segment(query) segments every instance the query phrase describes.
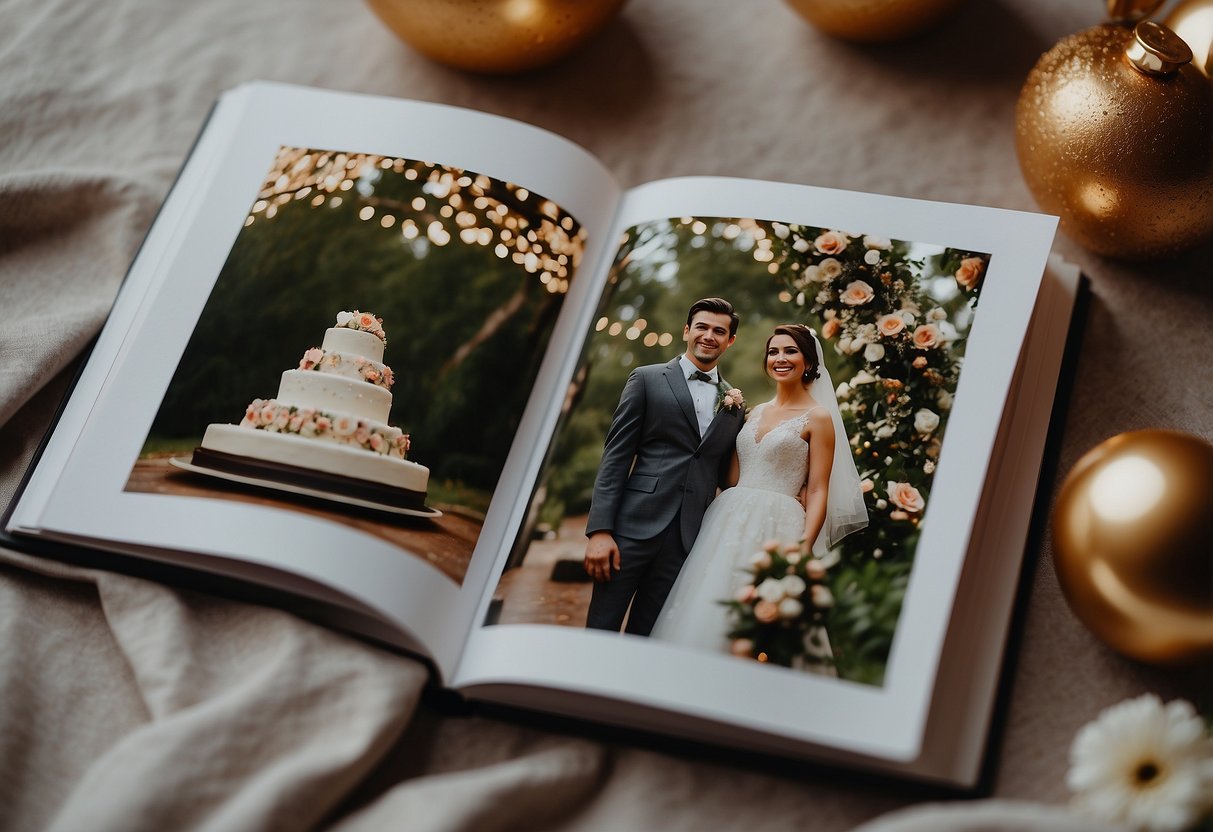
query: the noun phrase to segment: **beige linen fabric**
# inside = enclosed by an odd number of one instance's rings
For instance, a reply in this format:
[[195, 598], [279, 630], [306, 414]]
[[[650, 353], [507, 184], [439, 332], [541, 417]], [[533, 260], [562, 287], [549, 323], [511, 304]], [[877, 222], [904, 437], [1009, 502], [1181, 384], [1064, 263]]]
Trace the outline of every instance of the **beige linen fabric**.
[[[0, 4], [0, 499], [6, 504], [67, 382], [69, 366], [101, 324], [125, 270], [214, 98], [224, 89], [257, 78], [445, 102], [526, 120], [568, 136], [597, 154], [628, 185], [672, 174], [724, 174], [1031, 209], [1013, 154], [1013, 107], [1019, 85], [1037, 56], [1062, 35], [1097, 22], [1098, 3], [973, 0], [950, 22], [907, 44], [864, 50], [823, 38], [777, 1], [632, 0], [621, 19], [561, 67], [516, 78], [481, 78], [432, 65], [397, 42], [361, 3], [321, 1], [3, 0]], [[419, 700], [426, 675], [421, 665], [272, 610], [0, 551], [0, 829], [256, 829], [844, 829], [936, 795], [920, 787], [796, 763], [448, 713]], [[1094, 293], [1050, 490], [1085, 449], [1118, 431], [1157, 425], [1213, 436], [1206, 331], [1213, 309], [1207, 282], [1208, 248], [1184, 260], [1141, 267], [1104, 262], [1061, 239], [1058, 248], [1092, 275]], [[1003, 728], [996, 732], [994, 792], [998, 797], [1061, 805], [1068, 740], [1100, 707], [1145, 690], [1192, 696], [1209, 680], [1132, 666], [1098, 645], [1067, 610], [1052, 573], [1046, 536], [1031, 553], [1039, 556]], [[1064, 822], [1041, 807], [994, 803], [919, 809], [884, 819], [868, 829], [1023, 829], [1038, 817]], [[1124, 378], [1150, 379], [1153, 387], [1123, 387]]]

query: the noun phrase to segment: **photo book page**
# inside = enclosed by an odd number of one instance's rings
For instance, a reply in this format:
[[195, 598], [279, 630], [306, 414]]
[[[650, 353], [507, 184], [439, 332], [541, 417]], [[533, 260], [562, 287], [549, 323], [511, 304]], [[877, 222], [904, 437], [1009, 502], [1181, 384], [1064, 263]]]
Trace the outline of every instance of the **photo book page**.
[[[560, 696], [537, 699], [536, 684], [572, 693], [603, 713], [602, 699], [632, 703], [651, 728], [675, 717], [736, 726], [778, 738], [906, 762], [919, 754], [946, 631], [1054, 231], [1053, 217], [743, 180], [687, 179], [652, 183], [627, 193], [611, 237], [620, 243], [598, 288], [599, 304], [581, 311], [582, 344], [565, 366], [566, 391], [548, 415], [552, 437], [529, 492], [519, 497], [520, 531], [471, 639], [455, 683], [474, 694], [524, 707], [558, 708]], [[618, 545], [621, 557], [652, 558], [637, 576], [618, 566], [597, 583], [586, 576], [587, 535], [605, 527], [624, 539], [652, 517], [685, 527], [692, 512], [699, 530], [672, 571], [630, 539]], [[735, 336], [715, 343], [717, 403], [705, 428], [678, 399], [698, 383], [682, 374], [678, 355], [699, 349], [691, 311], [699, 298], [724, 298], [738, 315]], [[821, 357], [811, 407], [835, 416], [810, 430], [808, 416], [784, 407], [783, 355], [797, 344]], [[707, 505], [684, 498], [701, 453], [733, 459], [734, 481]], [[830, 459], [828, 522], [807, 520], [814, 454]], [[599, 624], [597, 609], [652, 607], [659, 611], [640, 631], [620, 634], [623, 615]], [[679, 469], [676, 430], [688, 431], [687, 465]], [[632, 467], [612, 464], [612, 443], [623, 443]], [[1035, 389], [1051, 405], [1057, 369]], [[1042, 337], [1065, 341], [1068, 313]], [[814, 444], [811, 436], [834, 425], [836, 444]], [[1035, 479], [1013, 496], [1031, 506]], [[1032, 428], [1043, 438], [1050, 407]], [[728, 418], [735, 397], [746, 418]]]
[[221, 99], [129, 275], [114, 310], [14, 520], [49, 540], [101, 543], [124, 552], [213, 569], [332, 600], [399, 625], [419, 648], [450, 669], [505, 531], [499, 489], [512, 494], [521, 460], [539, 442], [535, 414], [550, 397], [568, 329], [562, 310], [582, 302], [589, 265], [601, 250], [619, 190], [602, 166], [568, 141], [527, 125], [447, 107], [269, 85], [250, 85]]

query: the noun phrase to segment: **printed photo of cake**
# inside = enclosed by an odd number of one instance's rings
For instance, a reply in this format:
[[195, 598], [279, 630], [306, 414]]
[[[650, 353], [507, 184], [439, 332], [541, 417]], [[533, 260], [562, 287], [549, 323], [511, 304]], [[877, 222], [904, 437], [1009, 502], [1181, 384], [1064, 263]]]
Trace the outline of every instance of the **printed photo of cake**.
[[379, 509], [437, 517], [441, 513], [424, 506], [430, 469], [408, 460], [410, 437], [388, 423], [394, 374], [383, 361], [387, 338], [380, 317], [358, 310], [338, 313], [335, 326], [326, 330], [321, 346], [307, 349], [297, 367], [283, 372], [276, 398], [252, 400], [239, 424], [210, 424], [189, 462], [173, 460], [177, 467], [243, 480], [259, 481], [272, 487]]

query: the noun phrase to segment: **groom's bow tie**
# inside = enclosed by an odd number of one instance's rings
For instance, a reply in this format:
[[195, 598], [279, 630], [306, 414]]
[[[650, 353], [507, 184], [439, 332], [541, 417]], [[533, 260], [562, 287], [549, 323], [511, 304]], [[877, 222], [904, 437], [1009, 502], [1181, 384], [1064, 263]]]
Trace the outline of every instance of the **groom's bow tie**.
[[715, 379], [709, 374], [699, 370], [695, 370], [688, 376], [688, 380], [695, 380], [715, 384]]

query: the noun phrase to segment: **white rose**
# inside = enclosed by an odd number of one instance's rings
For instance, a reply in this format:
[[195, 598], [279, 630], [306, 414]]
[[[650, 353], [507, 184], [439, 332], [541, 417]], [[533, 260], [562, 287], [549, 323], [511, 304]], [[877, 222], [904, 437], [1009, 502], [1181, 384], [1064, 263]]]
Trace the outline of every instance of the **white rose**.
[[355, 318], [352, 312], [345, 311], [337, 313], [336, 321], [337, 327], [342, 327], [346, 325]]
[[804, 606], [800, 601], [794, 598], [786, 598], [779, 603], [778, 609], [779, 617], [785, 620], [792, 620], [797, 618], [804, 612]]
[[936, 322], [946, 320], [947, 314], [941, 307], [934, 307], [928, 314], [928, 319]]
[[802, 253], [808, 251], [810, 245], [808, 241], [803, 238], [798, 237], [793, 244], [793, 249], [798, 252]]
[[895, 427], [886, 423], [878, 429], [875, 434], [876, 438], [881, 439], [885, 439], [891, 437], [895, 432]]
[[845, 400], [850, 396], [852, 389], [847, 382], [841, 382], [836, 389], [836, 397], [840, 400]]
[[869, 249], [864, 256], [864, 261], [869, 265], [875, 265], [880, 262], [881, 257], [879, 251], [874, 249]]
[[804, 280], [811, 282], [818, 282], [821, 280], [820, 269], [815, 265], [811, 265], [806, 268], [803, 274]]
[[771, 564], [771, 557], [766, 551], [760, 551], [752, 556], [750, 560], [750, 566], [753, 571], [769, 568]]
[[889, 250], [891, 247], [891, 242], [888, 238], [884, 238], [873, 235], [866, 235], [863, 239], [864, 246], [870, 249]]
[[885, 354], [885, 348], [879, 344], [869, 344], [864, 351], [864, 359], [870, 363], [873, 363], [882, 360]]
[[781, 579], [782, 588], [785, 595], [790, 598], [798, 597], [803, 593], [807, 586], [804, 580], [796, 575], [789, 575]]
[[820, 584], [816, 584], [811, 587], [811, 599], [815, 607], [822, 609], [828, 609], [834, 605], [834, 598], [831, 592], [826, 586]]
[[780, 601], [785, 596], [781, 582], [772, 578], [766, 578], [756, 589], [759, 599], [773, 603]]
[[921, 434], [926, 435], [931, 433], [938, 427], [940, 419], [938, 415], [929, 409], [923, 408], [916, 412], [914, 418], [914, 426], [916, 431]]
[[907, 309], [902, 309], [899, 314], [906, 325], [912, 326], [916, 319], [915, 314], [911, 311]]
[[832, 257], [827, 257], [820, 261], [817, 267], [822, 278], [826, 280], [831, 280], [839, 276], [842, 271], [841, 263], [836, 259]]

